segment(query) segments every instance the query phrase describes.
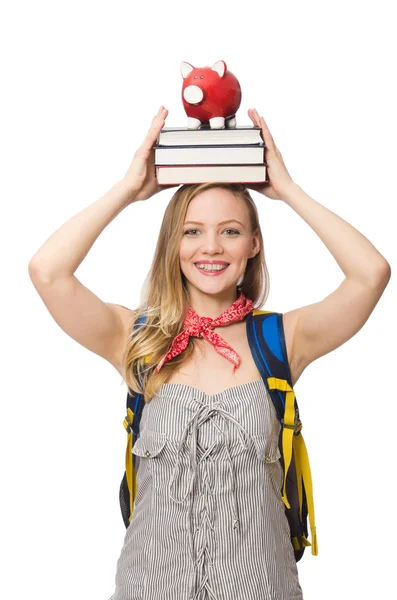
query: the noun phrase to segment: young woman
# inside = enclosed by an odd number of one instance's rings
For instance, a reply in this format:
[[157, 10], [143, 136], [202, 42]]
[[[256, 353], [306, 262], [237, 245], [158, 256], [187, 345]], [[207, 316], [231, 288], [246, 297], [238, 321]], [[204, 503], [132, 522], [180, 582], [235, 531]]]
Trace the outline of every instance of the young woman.
[[[120, 305], [103, 302], [73, 275], [102, 230], [129, 204], [147, 199], [168, 186], [157, 185], [153, 164], [155, 141], [168, 113], [162, 105], [124, 177], [108, 193], [69, 220], [46, 241], [29, 263], [30, 277], [48, 309], [61, 328], [82, 345], [106, 359], [117, 369], [131, 389], [139, 391], [141, 378], [146, 403], [140, 421], [140, 435], [132, 449], [137, 458], [137, 491], [132, 518], [117, 565], [115, 600], [171, 599], [220, 600], [299, 600], [303, 598], [283, 503], [280, 498], [281, 476], [277, 447], [280, 426], [271, 400], [251, 354], [246, 336], [245, 317], [254, 308], [262, 307], [268, 296], [268, 276], [257, 209], [246, 187], [250, 187], [273, 200], [281, 200], [298, 213], [320, 237], [346, 276], [341, 285], [322, 301], [287, 312], [282, 317], [293, 386], [309, 363], [342, 345], [360, 330], [377, 304], [390, 278], [390, 265], [374, 246], [351, 225], [307, 195], [291, 178], [267, 126], [255, 109], [247, 111], [254, 125], [260, 126], [265, 143], [269, 183], [250, 185], [215, 183], [180, 186], [165, 210], [154, 258], [139, 307], [133, 311]], [[145, 326], [134, 329], [135, 321], [145, 315]], [[263, 447], [268, 460], [264, 469]]]

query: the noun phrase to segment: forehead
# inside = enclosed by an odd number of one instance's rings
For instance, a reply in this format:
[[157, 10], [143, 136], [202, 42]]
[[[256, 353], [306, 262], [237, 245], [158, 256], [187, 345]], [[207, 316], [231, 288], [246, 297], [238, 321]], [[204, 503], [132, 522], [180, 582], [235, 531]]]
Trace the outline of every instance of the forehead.
[[204, 223], [210, 223], [232, 218], [236, 218], [243, 222], [248, 222], [249, 218], [247, 208], [243, 200], [237, 197], [232, 192], [224, 189], [214, 188], [201, 192], [191, 200], [188, 206], [186, 214], [185, 221], [194, 220], [200, 221]]

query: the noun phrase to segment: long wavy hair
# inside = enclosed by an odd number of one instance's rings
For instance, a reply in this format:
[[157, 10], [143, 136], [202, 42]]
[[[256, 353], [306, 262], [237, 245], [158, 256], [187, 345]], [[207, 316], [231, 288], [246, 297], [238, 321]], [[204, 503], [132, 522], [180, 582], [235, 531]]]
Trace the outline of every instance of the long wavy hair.
[[[165, 211], [151, 267], [143, 285], [139, 306], [133, 312], [128, 339], [122, 359], [123, 377], [130, 390], [144, 394], [145, 401], [149, 402], [158, 392], [161, 385], [166, 382], [182, 363], [190, 357], [194, 349], [194, 337], [190, 337], [188, 345], [183, 352], [164, 364], [157, 374], [154, 368], [168, 350], [172, 339], [181, 332], [189, 304], [185, 277], [180, 268], [179, 250], [183, 232], [183, 226], [189, 202], [201, 192], [216, 187], [228, 190], [244, 202], [248, 210], [252, 236], [255, 232], [259, 239], [260, 251], [253, 257], [248, 259], [242, 283], [237, 285], [237, 292], [241, 292], [253, 302], [255, 308], [259, 308], [266, 302], [269, 292], [269, 275], [265, 260], [263, 240], [256, 206], [247, 188], [242, 184], [222, 182], [207, 182], [209, 183], [181, 185], [172, 197]], [[146, 317], [144, 326], [135, 327], [140, 317]]]

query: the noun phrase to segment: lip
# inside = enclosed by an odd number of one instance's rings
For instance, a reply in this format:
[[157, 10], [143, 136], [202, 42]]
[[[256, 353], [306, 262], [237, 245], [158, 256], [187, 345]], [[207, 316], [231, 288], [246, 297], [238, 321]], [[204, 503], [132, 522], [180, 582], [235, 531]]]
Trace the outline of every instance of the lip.
[[225, 264], [227, 265], [225, 269], [212, 272], [206, 271], [201, 269], [195, 264], [196, 267], [198, 271], [202, 274], [206, 276], [212, 277], [221, 275], [222, 274], [226, 271], [229, 265], [228, 263], [212, 263], [208, 261], [207, 260], [205, 264]]
[[212, 264], [229, 265], [230, 263], [225, 262], [227, 261], [217, 260], [204, 260], [200, 261], [196, 261], [194, 264], [196, 265], [197, 263], [202, 264]]

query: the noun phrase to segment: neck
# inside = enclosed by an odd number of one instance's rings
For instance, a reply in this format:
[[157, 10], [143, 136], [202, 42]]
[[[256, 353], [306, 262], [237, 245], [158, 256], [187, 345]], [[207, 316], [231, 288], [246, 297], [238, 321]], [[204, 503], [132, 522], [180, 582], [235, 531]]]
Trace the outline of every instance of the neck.
[[198, 315], [208, 317], [215, 319], [226, 310], [237, 300], [240, 295], [239, 289], [235, 288], [231, 290], [225, 290], [218, 294], [211, 294], [205, 293], [195, 288], [189, 292], [189, 304]]

